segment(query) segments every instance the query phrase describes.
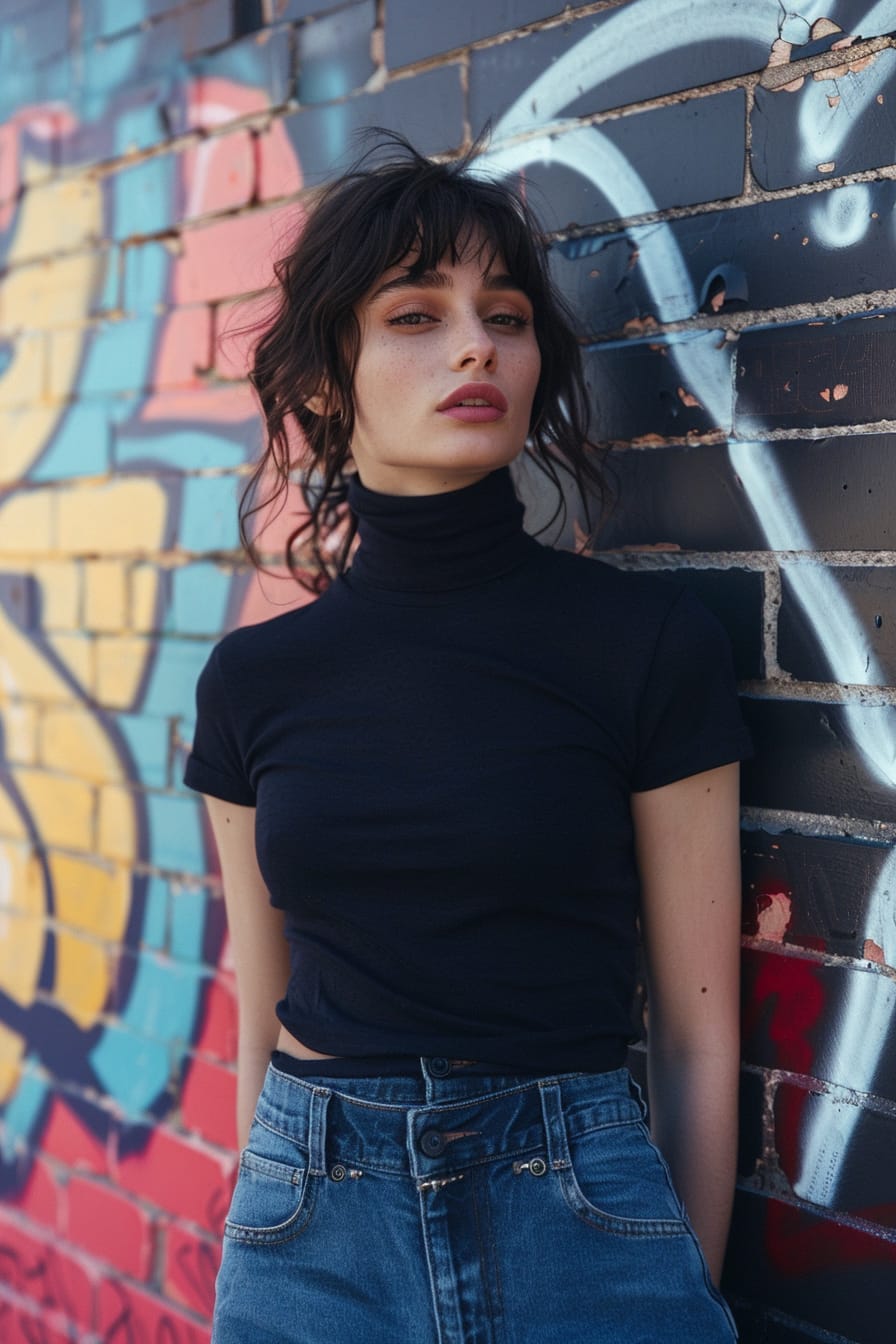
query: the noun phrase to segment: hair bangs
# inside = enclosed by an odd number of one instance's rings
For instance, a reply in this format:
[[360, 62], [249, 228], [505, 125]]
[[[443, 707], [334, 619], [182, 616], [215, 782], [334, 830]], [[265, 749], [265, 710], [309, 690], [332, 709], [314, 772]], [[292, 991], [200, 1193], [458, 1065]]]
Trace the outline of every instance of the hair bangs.
[[[521, 211], [502, 186], [455, 172], [450, 165], [432, 165], [438, 171], [426, 180], [397, 182], [394, 200], [379, 202], [382, 248], [371, 247], [368, 257], [371, 284], [388, 269], [405, 268], [413, 279], [438, 268], [446, 260], [453, 265], [476, 259], [484, 275], [492, 270], [498, 258], [511, 278], [537, 303], [545, 282], [537, 244]], [[407, 178], [407, 167], [404, 163], [402, 177]]]

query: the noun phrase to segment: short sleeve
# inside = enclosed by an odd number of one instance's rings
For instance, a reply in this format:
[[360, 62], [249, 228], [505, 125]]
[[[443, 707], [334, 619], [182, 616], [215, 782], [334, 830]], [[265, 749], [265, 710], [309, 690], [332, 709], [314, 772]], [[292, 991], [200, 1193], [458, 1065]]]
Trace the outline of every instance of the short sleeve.
[[639, 709], [636, 759], [631, 781], [633, 791], [646, 791], [752, 755], [752, 744], [741, 717], [735, 683], [730, 645], [725, 631], [692, 593], [684, 590], [669, 611], [656, 644]]
[[220, 646], [215, 646], [198, 680], [196, 690], [197, 717], [193, 745], [185, 766], [184, 783], [192, 789], [238, 805], [255, 806], [255, 792], [247, 777], [234, 723], [233, 710], [227, 691], [221, 666]]

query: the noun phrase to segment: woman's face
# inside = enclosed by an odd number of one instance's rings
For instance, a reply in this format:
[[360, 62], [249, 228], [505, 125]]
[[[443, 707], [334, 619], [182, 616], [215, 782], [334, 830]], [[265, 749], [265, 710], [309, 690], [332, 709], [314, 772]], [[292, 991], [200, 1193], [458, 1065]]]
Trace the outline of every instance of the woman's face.
[[436, 270], [411, 281], [406, 264], [387, 270], [357, 306], [361, 343], [354, 384], [355, 427], [350, 449], [363, 483], [373, 490], [406, 495], [436, 493], [469, 485], [517, 456], [525, 444], [541, 364], [530, 301], [507, 274], [500, 254], [488, 262], [488, 249], [474, 240], [464, 259], [455, 264], [444, 258]]

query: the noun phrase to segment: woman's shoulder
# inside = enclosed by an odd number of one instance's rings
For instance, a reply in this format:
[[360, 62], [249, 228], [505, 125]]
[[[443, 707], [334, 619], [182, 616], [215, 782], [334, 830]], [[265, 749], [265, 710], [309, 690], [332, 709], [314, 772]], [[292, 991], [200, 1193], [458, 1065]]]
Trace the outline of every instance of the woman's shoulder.
[[327, 621], [328, 606], [325, 595], [299, 606], [241, 625], [223, 634], [212, 648], [211, 657], [233, 674], [245, 674], [260, 666], [270, 666], [271, 661], [285, 654], [293, 655], [312, 639], [316, 638]]
[[687, 586], [672, 574], [632, 569], [621, 563], [617, 554], [602, 556], [598, 554], [555, 549], [549, 552], [549, 562], [559, 583], [590, 601], [599, 600], [615, 604], [636, 617], [655, 615], [662, 619], [683, 598], [686, 602], [689, 592]]

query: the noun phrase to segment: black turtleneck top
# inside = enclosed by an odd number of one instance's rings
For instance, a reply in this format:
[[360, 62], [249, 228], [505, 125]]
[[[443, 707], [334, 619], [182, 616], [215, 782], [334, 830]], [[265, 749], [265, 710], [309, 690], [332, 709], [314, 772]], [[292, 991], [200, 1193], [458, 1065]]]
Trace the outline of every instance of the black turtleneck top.
[[685, 589], [653, 576], [621, 572], [599, 561], [543, 547], [527, 535], [507, 467], [463, 489], [433, 496], [389, 496], [350, 481], [349, 504], [358, 517], [360, 544], [350, 569], [315, 603], [229, 634], [214, 648], [199, 681], [197, 730], [184, 777], [191, 788], [256, 810], [256, 854], [274, 906], [284, 909], [292, 971], [277, 1013], [289, 1032], [311, 1049], [331, 1055], [455, 1056], [524, 1069], [612, 1069], [622, 1064], [631, 1034], [638, 896], [629, 796], [743, 757], [750, 749], [739, 715], [726, 638], [717, 623]]

